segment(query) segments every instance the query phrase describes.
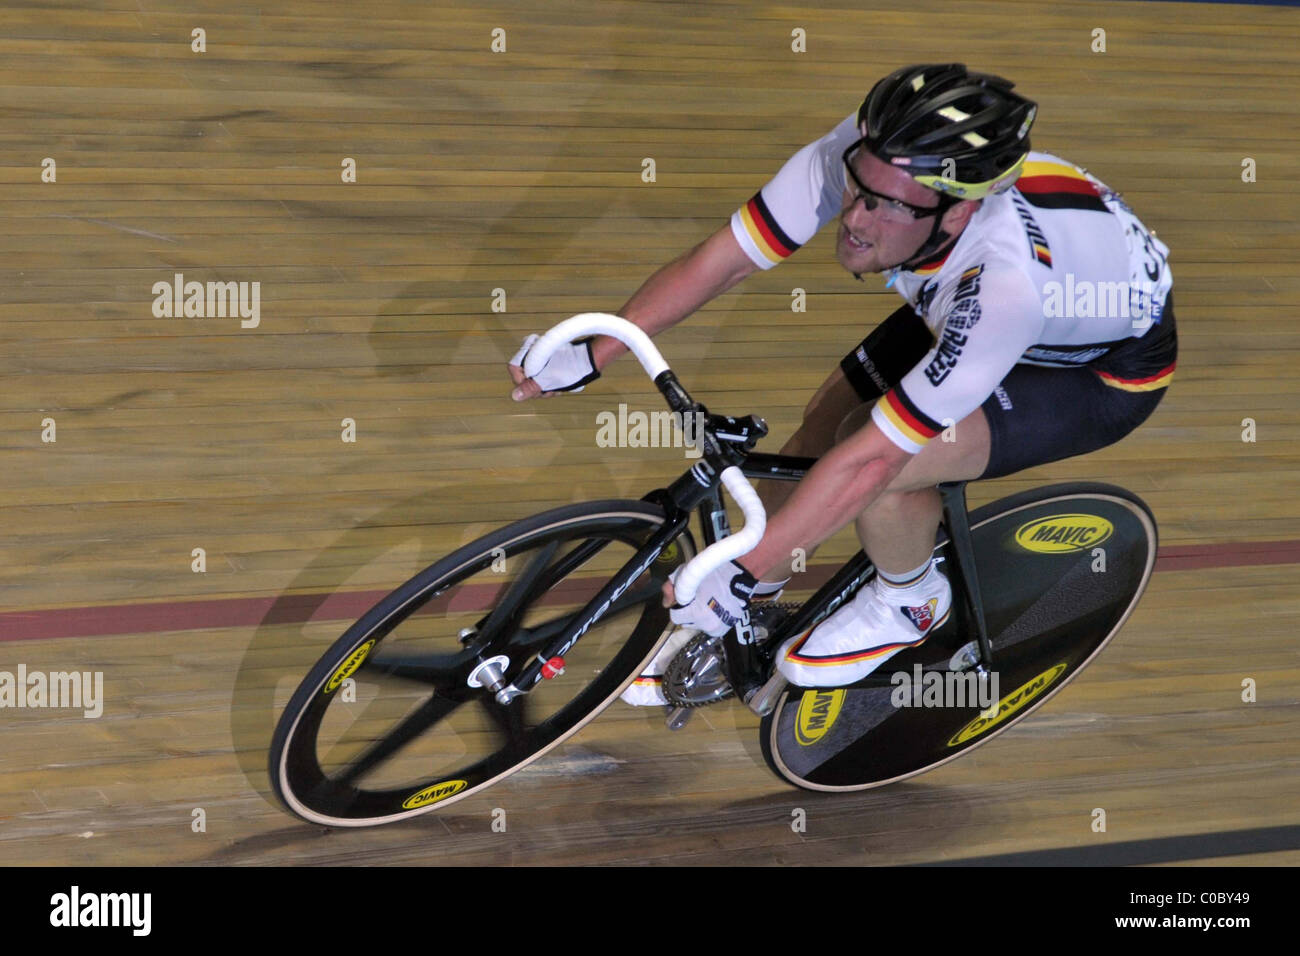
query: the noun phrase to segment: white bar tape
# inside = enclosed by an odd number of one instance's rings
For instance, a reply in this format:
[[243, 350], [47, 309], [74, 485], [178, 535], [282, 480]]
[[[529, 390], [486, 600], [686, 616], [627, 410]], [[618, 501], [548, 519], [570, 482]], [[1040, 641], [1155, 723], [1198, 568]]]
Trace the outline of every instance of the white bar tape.
[[735, 560], [750, 552], [762, 538], [766, 525], [766, 514], [759, 496], [738, 467], [730, 466], [722, 472], [721, 481], [742, 510], [746, 521], [743, 529], [711, 545], [684, 566], [673, 585], [676, 603], [683, 606], [690, 603], [695, 596], [700, 583], [710, 572], [728, 561]]
[[600, 334], [611, 336], [627, 345], [653, 380], [669, 366], [646, 333], [634, 324], [620, 317], [602, 313], [583, 313], [562, 321], [544, 334], [527, 354], [524, 364], [524, 372], [530, 379], [539, 372], [556, 349], [576, 339], [591, 335]]

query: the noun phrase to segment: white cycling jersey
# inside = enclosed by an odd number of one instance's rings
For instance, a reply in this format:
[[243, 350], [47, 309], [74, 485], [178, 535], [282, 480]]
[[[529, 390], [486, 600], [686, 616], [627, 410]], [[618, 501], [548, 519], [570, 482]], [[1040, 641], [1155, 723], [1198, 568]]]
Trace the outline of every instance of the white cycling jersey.
[[[1013, 189], [985, 198], [954, 246], [927, 263], [887, 273], [888, 281], [924, 320], [936, 342], [930, 352], [876, 403], [872, 420], [895, 443], [913, 454], [943, 429], [979, 408], [1016, 363], [1069, 367], [1090, 365], [1107, 385], [1135, 392], [1166, 387], [1175, 367], [1164, 339], [1172, 340], [1172, 328], [1160, 328], [1165, 301], [1172, 284], [1167, 247], [1148, 230], [1114, 191], [1079, 167], [1048, 153], [1031, 152]], [[763, 188], [731, 217], [732, 233], [755, 265], [767, 270], [785, 259], [841, 213], [845, 184], [843, 152], [860, 136], [853, 113], [825, 136], [799, 150]]]

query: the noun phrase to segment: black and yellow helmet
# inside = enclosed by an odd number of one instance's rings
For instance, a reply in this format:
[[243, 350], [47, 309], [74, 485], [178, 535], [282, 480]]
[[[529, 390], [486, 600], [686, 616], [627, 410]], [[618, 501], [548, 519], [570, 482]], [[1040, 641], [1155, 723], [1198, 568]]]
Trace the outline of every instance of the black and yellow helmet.
[[1017, 180], [1030, 149], [1029, 131], [1038, 109], [1034, 102], [1011, 92], [1015, 84], [997, 76], [968, 72], [964, 64], [927, 64], [901, 68], [876, 83], [857, 112], [863, 145], [876, 157], [910, 174], [921, 185], [957, 199], [975, 200], [1006, 189]]

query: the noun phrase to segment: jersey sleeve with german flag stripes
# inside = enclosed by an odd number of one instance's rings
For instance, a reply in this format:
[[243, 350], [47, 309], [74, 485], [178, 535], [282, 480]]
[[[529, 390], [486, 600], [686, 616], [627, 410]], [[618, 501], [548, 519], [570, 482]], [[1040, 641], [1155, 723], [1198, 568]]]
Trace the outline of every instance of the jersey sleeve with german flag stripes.
[[759, 268], [768, 269], [785, 260], [840, 213], [844, 189], [843, 152], [857, 137], [856, 114], [852, 114], [826, 135], [800, 149], [758, 193], [731, 216], [731, 230], [742, 249]]
[[947, 427], [961, 421], [984, 402], [1040, 334], [1044, 325], [1039, 296], [1027, 276], [1015, 269], [986, 270], [982, 263], [965, 270], [954, 288], [937, 304], [937, 314], [945, 316], [936, 345], [897, 384], [878, 401], [872, 412], [872, 421], [895, 444], [913, 455]]

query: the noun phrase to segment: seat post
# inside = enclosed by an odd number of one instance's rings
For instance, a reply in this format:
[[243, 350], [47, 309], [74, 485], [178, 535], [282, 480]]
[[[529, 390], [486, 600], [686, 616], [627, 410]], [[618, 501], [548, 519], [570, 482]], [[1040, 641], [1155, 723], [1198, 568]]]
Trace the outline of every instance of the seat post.
[[969, 523], [965, 492], [967, 481], [939, 483], [945, 523], [952, 546], [954, 560], [976, 627], [983, 665], [992, 665], [992, 652], [987, 630], [975, 556]]

